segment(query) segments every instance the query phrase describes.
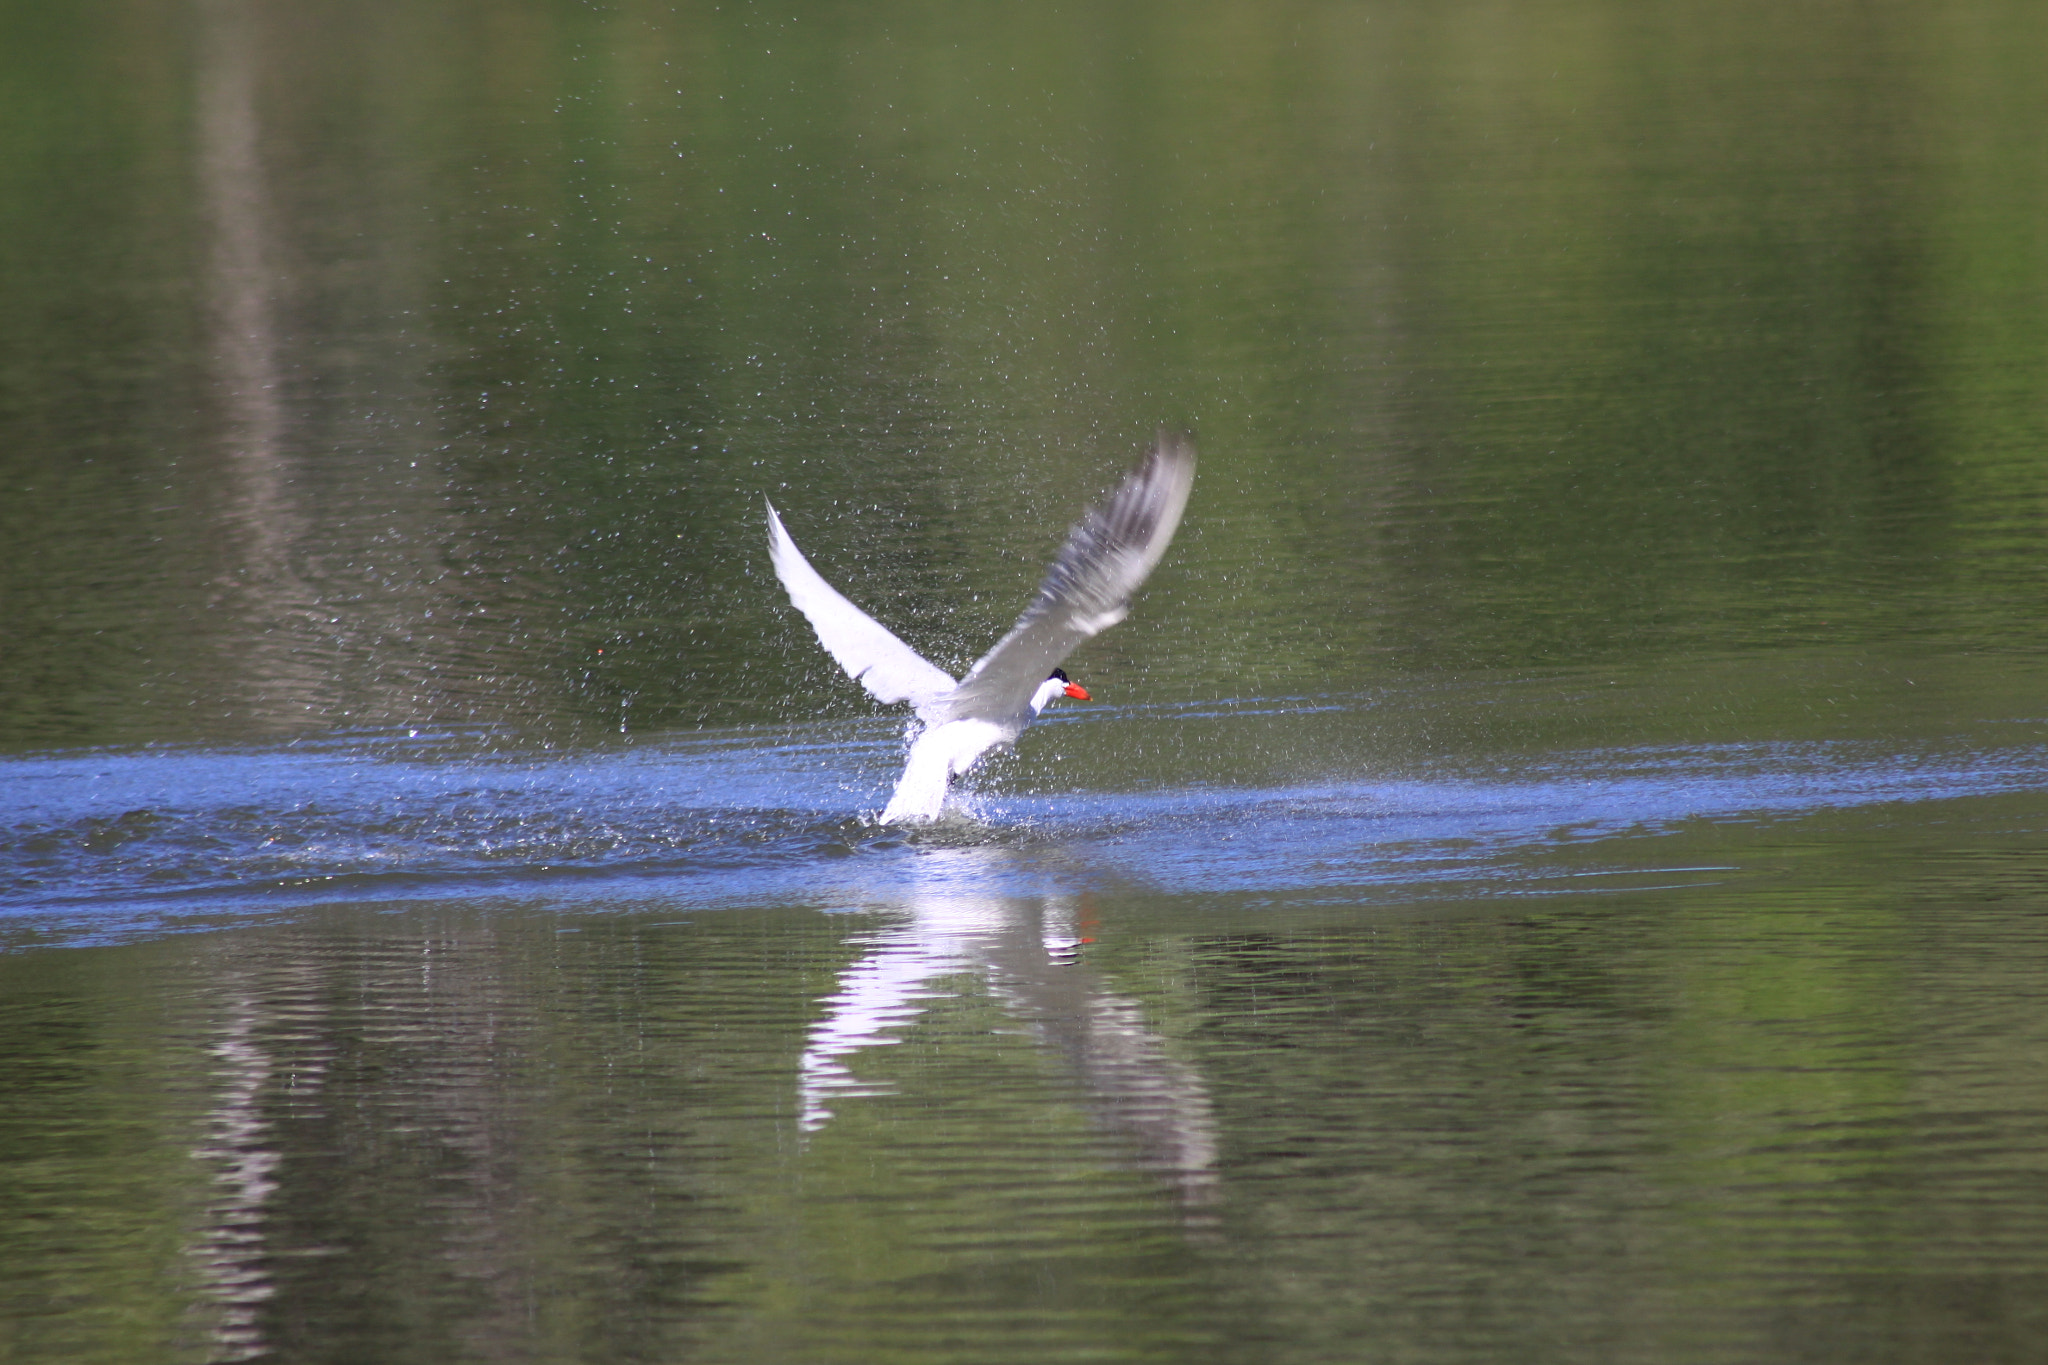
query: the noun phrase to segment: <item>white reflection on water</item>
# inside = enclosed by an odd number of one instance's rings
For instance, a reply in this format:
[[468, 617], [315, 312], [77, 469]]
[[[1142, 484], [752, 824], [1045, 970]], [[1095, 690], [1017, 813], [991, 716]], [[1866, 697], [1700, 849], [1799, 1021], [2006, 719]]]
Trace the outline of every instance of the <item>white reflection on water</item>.
[[[255, 93], [258, 65], [253, 17], [243, 0], [204, 0], [199, 6], [195, 166], [200, 197], [212, 221], [212, 252], [206, 280], [219, 378], [228, 412], [227, 463], [237, 488], [236, 513], [248, 540], [243, 589], [261, 601], [299, 589], [286, 551], [300, 520], [289, 501], [278, 443], [283, 426], [273, 292], [271, 221]], [[217, 1090], [207, 1121], [207, 1139], [192, 1155], [212, 1169], [217, 1193], [187, 1249], [216, 1314], [209, 1326], [209, 1360], [238, 1362], [269, 1354], [258, 1313], [276, 1290], [266, 1272], [266, 1206], [277, 1186], [273, 1176], [281, 1157], [261, 1102], [275, 1067], [259, 1033], [268, 1016], [263, 997], [245, 973], [230, 972], [220, 1028], [212, 1046]]]
[[1063, 1058], [1086, 1089], [1095, 1120], [1134, 1145], [1139, 1164], [1169, 1180], [1188, 1209], [1209, 1204], [1215, 1192], [1216, 1124], [1207, 1088], [1195, 1069], [1171, 1055], [1162, 1039], [1146, 1026], [1139, 1003], [1116, 993], [1084, 960], [1086, 896], [1006, 897], [993, 893], [1005, 870], [1006, 853], [990, 848], [940, 848], [917, 858], [911, 896], [899, 906], [902, 921], [865, 939], [866, 955], [841, 974], [836, 991], [821, 1000], [828, 1012], [809, 1031], [800, 1066], [800, 1123], [805, 1135], [816, 1133], [832, 1120], [836, 1103], [890, 1092], [888, 1086], [860, 1080], [850, 1061], [866, 1049], [895, 1044], [931, 1001], [958, 995], [945, 979], [971, 973], [984, 981], [989, 994], [1043, 1046]]
[[328, 686], [325, 665], [276, 635], [282, 621], [316, 619], [314, 595], [294, 564], [294, 546], [305, 538], [310, 523], [293, 490], [296, 473], [284, 447], [287, 432], [280, 318], [281, 254], [270, 174], [263, 156], [264, 124], [256, 90], [263, 67], [262, 32], [247, 0], [204, 0], [199, 9], [195, 168], [199, 193], [211, 223], [211, 250], [205, 284], [223, 420], [219, 437], [234, 536], [242, 552], [232, 571], [214, 584], [215, 603], [237, 601], [255, 629], [252, 639], [237, 650], [246, 703], [267, 721], [291, 721], [315, 711]]
[[273, 1070], [272, 1058], [256, 1034], [266, 1012], [262, 1000], [246, 981], [233, 984], [219, 1035], [210, 1050], [218, 1064], [215, 1074], [219, 1089], [208, 1117], [208, 1140], [192, 1155], [213, 1170], [218, 1194], [188, 1249], [207, 1295], [219, 1312], [210, 1327], [212, 1361], [241, 1361], [269, 1353], [258, 1319], [259, 1308], [276, 1292], [263, 1266], [269, 1249], [264, 1231], [265, 1207], [276, 1187], [273, 1173], [280, 1159], [260, 1103]]
[[[232, 939], [210, 939], [199, 951], [214, 997], [210, 1044], [212, 1099], [205, 1116], [205, 1137], [191, 1155], [211, 1173], [214, 1194], [185, 1247], [211, 1311], [205, 1326], [211, 1361], [241, 1361], [272, 1354], [278, 1347], [264, 1331], [265, 1306], [277, 1296], [276, 1258], [283, 1253], [275, 1229], [286, 1144], [277, 1119], [302, 1116], [320, 1103], [329, 1078], [325, 1051], [332, 1025], [325, 999], [331, 968], [299, 941], [285, 951], [249, 956], [247, 945]], [[287, 1253], [302, 1257], [331, 1255], [330, 1248], [302, 1243]]]

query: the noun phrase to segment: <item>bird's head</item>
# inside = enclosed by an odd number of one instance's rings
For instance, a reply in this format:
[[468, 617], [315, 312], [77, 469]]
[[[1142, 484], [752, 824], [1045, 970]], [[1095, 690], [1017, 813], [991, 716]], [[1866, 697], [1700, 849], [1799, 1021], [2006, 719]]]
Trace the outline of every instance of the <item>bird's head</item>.
[[1063, 669], [1055, 669], [1038, 689], [1032, 700], [1033, 712], [1040, 712], [1051, 702], [1063, 697], [1086, 701], [1093, 699], [1085, 689], [1071, 681]]

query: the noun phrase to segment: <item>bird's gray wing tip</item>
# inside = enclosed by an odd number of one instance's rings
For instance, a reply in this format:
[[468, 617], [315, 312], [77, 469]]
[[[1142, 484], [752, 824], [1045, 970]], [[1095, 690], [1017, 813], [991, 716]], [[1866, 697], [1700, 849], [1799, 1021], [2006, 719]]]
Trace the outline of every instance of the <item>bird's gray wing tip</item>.
[[1153, 465], [1168, 462], [1192, 466], [1196, 458], [1196, 445], [1192, 433], [1183, 429], [1162, 425], [1157, 428], [1153, 445], [1147, 463]]

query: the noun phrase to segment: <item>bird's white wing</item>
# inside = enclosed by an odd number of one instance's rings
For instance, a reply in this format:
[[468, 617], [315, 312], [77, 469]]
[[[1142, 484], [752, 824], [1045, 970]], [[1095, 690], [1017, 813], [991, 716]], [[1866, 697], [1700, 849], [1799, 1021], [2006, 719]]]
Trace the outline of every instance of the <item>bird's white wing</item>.
[[817, 573], [790, 538], [771, 502], [767, 507], [771, 562], [793, 605], [808, 619], [824, 648], [849, 676], [860, 682], [870, 694], [884, 703], [909, 702], [923, 715], [936, 699], [953, 690], [955, 679], [931, 663], [838, 592]]
[[1162, 431], [1151, 453], [1104, 503], [1091, 510], [1075, 528], [1044, 579], [1036, 597], [1007, 635], [981, 659], [937, 709], [940, 719], [981, 719], [1016, 725], [1029, 719], [1029, 700], [1038, 687], [1078, 644], [1126, 617], [1131, 596], [1161, 559], [1179, 524], [1195, 472], [1195, 451], [1191, 440]]

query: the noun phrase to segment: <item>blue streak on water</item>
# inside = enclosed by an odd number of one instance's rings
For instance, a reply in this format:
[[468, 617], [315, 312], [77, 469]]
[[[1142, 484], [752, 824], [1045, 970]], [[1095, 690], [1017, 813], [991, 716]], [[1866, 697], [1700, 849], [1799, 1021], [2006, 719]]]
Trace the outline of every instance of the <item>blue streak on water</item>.
[[[926, 894], [934, 868], [919, 854], [962, 843], [1001, 850], [1017, 895], [1108, 884], [1160, 892], [1327, 897], [1430, 884], [1524, 892], [1587, 875], [1586, 863], [1536, 868], [1531, 855], [1601, 848], [1621, 871], [1696, 878], [1712, 870], [1660, 867], [1639, 841], [1697, 821], [1762, 822], [1831, 811], [2048, 790], [2048, 749], [1949, 742], [1909, 751], [1864, 741], [1580, 749], [1506, 765], [1498, 757], [1288, 786], [1205, 786], [974, 797], [975, 819], [908, 833], [868, 823], [888, 791], [901, 742], [884, 722], [684, 737], [602, 752], [489, 751], [489, 736], [345, 735], [269, 748], [97, 751], [0, 760], [0, 922], [73, 941], [100, 941], [312, 903], [476, 896], [570, 902], [627, 896], [695, 907], [767, 902], [857, 906], [891, 902], [911, 880]], [[1289, 704], [1228, 714], [1338, 709]], [[977, 894], [996, 890], [982, 859]]]

